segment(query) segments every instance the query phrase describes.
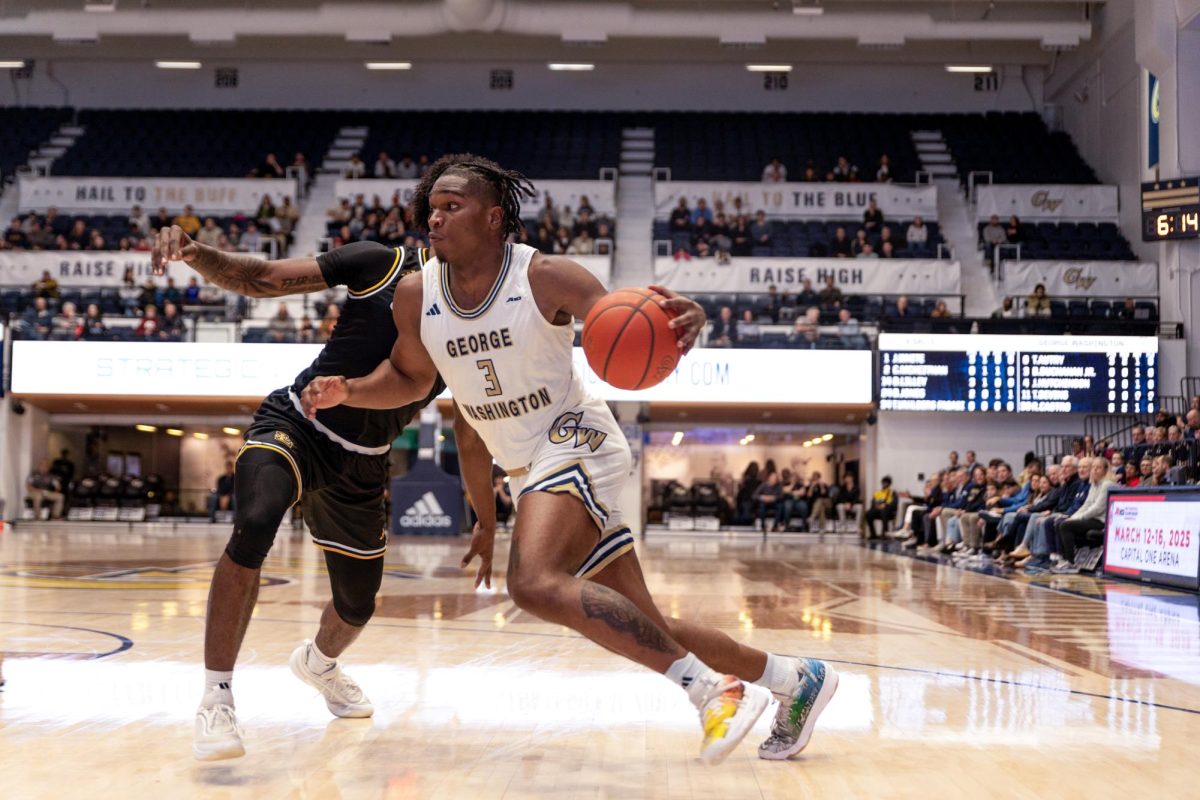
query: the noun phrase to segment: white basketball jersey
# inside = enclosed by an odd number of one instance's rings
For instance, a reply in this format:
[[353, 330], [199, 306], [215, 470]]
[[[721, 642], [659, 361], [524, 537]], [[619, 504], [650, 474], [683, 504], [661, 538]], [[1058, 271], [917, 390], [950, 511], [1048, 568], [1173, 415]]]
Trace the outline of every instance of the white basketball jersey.
[[435, 258], [424, 265], [421, 340], [472, 428], [480, 434], [497, 463], [508, 472], [529, 466], [538, 447], [560, 413], [579, 404], [586, 397], [582, 383], [574, 374], [572, 357], [573, 325], [551, 325], [540, 312], [529, 283], [529, 265], [537, 250], [526, 245], [510, 244], [505, 247], [503, 267], [486, 299], [476, 309], [462, 309], [454, 303], [449, 288], [449, 271], [454, 269]]

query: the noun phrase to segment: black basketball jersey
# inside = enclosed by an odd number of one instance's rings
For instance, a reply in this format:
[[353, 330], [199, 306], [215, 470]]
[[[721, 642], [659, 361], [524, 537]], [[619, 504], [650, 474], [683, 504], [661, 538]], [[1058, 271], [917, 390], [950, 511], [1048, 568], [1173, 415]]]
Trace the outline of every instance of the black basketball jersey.
[[[392, 300], [396, 284], [405, 274], [420, 269], [427, 255], [421, 249], [401, 247], [391, 248], [375, 242], [356, 242], [322, 254], [316, 260], [328, 286], [346, 285], [347, 295], [338, 322], [329, 340], [312, 364], [298, 375], [289, 392], [294, 406], [298, 406], [298, 396], [312, 379], [319, 376], [340, 375], [350, 378], [365, 377], [389, 357], [397, 336], [392, 310]], [[392, 410], [373, 410], [342, 406], [319, 410], [316, 418], [317, 428], [331, 437], [360, 448], [376, 449], [388, 446], [419, 411], [445, 388], [439, 377], [428, 397], [418, 403]], [[412, 346], [421, 347], [418, 340]]]

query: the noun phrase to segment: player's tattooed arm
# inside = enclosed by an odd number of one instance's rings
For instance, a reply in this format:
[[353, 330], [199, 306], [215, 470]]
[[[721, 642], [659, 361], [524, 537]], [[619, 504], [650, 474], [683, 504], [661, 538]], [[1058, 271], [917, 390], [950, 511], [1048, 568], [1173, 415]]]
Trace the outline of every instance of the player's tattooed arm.
[[224, 252], [195, 242], [176, 225], [160, 230], [155, 240], [152, 261], [155, 274], [163, 274], [167, 263], [174, 260], [183, 261], [210, 282], [225, 289], [248, 297], [265, 298], [304, 293], [325, 288], [327, 285], [315, 258], [306, 258], [269, 261], [245, 254]]
[[603, 622], [615, 631], [632, 637], [643, 648], [667, 654], [676, 654], [680, 648], [670, 640], [664, 631], [651, 620], [628, 598], [607, 587], [588, 581], [581, 587], [581, 601], [586, 616]]

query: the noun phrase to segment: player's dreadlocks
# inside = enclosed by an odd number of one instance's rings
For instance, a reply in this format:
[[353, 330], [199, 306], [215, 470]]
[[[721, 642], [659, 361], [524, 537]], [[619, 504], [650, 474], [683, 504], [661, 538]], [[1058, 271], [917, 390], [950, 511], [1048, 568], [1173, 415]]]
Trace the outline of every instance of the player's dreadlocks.
[[443, 174], [456, 174], [467, 178], [470, 185], [484, 185], [503, 211], [503, 235], [520, 232], [524, 228], [520, 215], [521, 197], [534, 197], [536, 192], [532, 183], [520, 172], [505, 169], [489, 159], [468, 153], [446, 155], [434, 162], [416, 188], [411, 201], [412, 223], [422, 232], [428, 232], [428, 221], [431, 211], [429, 198], [434, 184]]

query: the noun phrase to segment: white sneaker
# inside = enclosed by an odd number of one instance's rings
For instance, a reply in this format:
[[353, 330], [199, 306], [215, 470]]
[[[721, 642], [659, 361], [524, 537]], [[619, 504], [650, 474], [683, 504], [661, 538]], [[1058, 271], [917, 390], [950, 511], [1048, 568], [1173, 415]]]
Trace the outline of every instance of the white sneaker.
[[721, 763], [743, 739], [768, 706], [771, 698], [766, 690], [746, 683], [734, 676], [725, 675], [720, 682], [712, 687], [702, 706], [700, 716], [704, 735], [700, 760], [707, 765], [715, 765]]
[[213, 706], [199, 708], [195, 719], [193, 753], [196, 759], [206, 761], [243, 757], [245, 753], [241, 729], [237, 722], [235, 711], [231, 705], [218, 704]]
[[311, 640], [305, 640], [292, 654], [289, 660], [290, 669], [298, 678], [316, 689], [324, 696], [328, 709], [336, 716], [346, 718], [365, 718], [373, 715], [373, 706], [354, 680], [342, 672], [340, 665], [336, 665], [326, 672], [317, 674], [308, 667], [308, 653], [312, 645]]

